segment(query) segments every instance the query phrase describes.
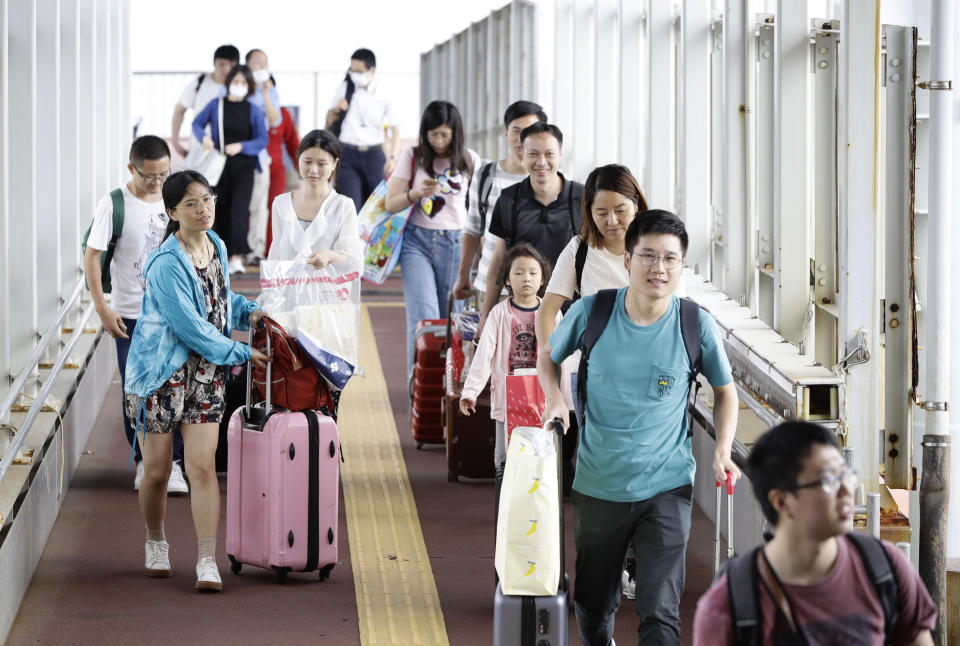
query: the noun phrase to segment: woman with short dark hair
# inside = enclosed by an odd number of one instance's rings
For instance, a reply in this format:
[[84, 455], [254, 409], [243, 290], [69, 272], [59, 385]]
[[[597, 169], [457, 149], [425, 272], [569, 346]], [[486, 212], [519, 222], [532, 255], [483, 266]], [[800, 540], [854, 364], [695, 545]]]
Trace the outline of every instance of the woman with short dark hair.
[[[248, 218], [255, 171], [260, 169], [258, 154], [269, 142], [263, 112], [249, 100], [256, 92], [256, 85], [251, 69], [245, 65], [236, 65], [225, 78], [226, 96], [212, 100], [195, 118], [192, 125], [194, 135], [202, 144], [205, 150], [221, 149], [228, 158], [215, 189], [218, 200], [216, 211], [216, 232], [225, 242], [230, 256], [229, 273], [241, 273], [245, 271], [244, 258], [250, 251], [247, 239]], [[222, 127], [224, 142], [220, 141], [220, 121], [221, 107], [223, 122]], [[209, 123], [211, 135], [204, 134]]]

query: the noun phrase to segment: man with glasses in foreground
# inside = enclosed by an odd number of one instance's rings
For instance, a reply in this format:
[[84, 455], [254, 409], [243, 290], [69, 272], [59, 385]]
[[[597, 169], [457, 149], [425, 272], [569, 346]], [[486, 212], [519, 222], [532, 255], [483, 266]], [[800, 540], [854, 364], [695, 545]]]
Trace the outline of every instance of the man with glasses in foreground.
[[[131, 146], [128, 167], [132, 179], [100, 199], [85, 241], [84, 266], [88, 287], [103, 329], [115, 339], [121, 383], [124, 384], [127, 355], [145, 291], [144, 267], [149, 256], [162, 242], [168, 221], [161, 195], [162, 184], [170, 174], [170, 150], [162, 138], [150, 134], [136, 139]], [[183, 442], [178, 429], [174, 438], [173, 465], [168, 485], [168, 493], [188, 493], [189, 489], [183, 475]], [[144, 473], [140, 448], [137, 444], [134, 458], [137, 464], [133, 489], [138, 490]], [[134, 426], [124, 411], [123, 417], [127, 441], [134, 446]], [[112, 293], [111, 303], [106, 302], [105, 293]]]
[[[581, 643], [591, 646], [607, 646], [613, 642], [614, 617], [620, 603], [622, 566], [628, 545], [632, 543], [637, 561], [636, 610], [639, 617], [638, 640], [640, 644], [680, 644], [679, 600], [684, 586], [685, 551], [690, 529], [693, 487], [696, 465], [692, 452], [687, 402], [695, 365], [713, 386], [716, 447], [710, 477], [721, 481], [739, 478], [740, 472], [730, 458], [737, 419], [738, 399], [719, 331], [711, 316], [694, 305], [691, 311], [675, 295], [689, 239], [682, 221], [671, 212], [656, 210], [639, 214], [630, 224], [625, 235], [624, 263], [629, 276], [629, 285], [616, 291], [610, 315], [593, 345], [583, 344], [586, 331], [594, 329], [594, 312], [611, 292], [602, 291], [575, 302], [539, 354], [538, 373], [546, 398], [544, 420], [558, 417], [567, 423], [568, 410], [559, 388], [560, 363], [580, 348], [589, 351], [585, 369], [578, 371], [578, 379], [587, 379], [582, 399], [584, 421], [573, 488], [574, 536], [576, 547], [575, 608]], [[699, 327], [699, 362], [690, 355], [685, 344], [681, 311], [691, 312]]]
[[[729, 562], [726, 571], [698, 602], [694, 631], [694, 644], [720, 645], [746, 643], [769, 644], [933, 645], [931, 631], [936, 621], [936, 608], [916, 571], [906, 557], [890, 543], [877, 541], [870, 536], [849, 534], [854, 512], [853, 498], [858, 474], [845, 466], [834, 433], [810, 422], [786, 422], [766, 432], [753, 447], [746, 469], [756, 497], [767, 520], [777, 529], [769, 543]], [[759, 610], [759, 620], [751, 626], [742, 619], [744, 610]], [[732, 607], [741, 620], [734, 622]], [[734, 625], [741, 625], [736, 635]]]

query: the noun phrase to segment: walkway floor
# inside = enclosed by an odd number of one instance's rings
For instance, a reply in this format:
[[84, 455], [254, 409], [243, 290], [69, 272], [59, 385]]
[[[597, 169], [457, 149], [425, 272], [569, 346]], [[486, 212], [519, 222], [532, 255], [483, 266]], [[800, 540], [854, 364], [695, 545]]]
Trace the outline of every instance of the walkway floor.
[[[129, 453], [121, 434], [119, 379], [112, 388], [25, 599], [7, 643], [12, 644], [166, 644], [170, 643], [267, 644], [279, 643], [348, 645], [361, 643], [352, 548], [361, 537], [349, 535], [346, 509], [341, 501], [340, 560], [329, 581], [319, 582], [314, 575], [291, 573], [285, 586], [277, 586], [271, 573], [247, 566], [239, 577], [230, 574], [221, 535], [218, 556], [226, 585], [223, 595], [199, 595], [193, 592], [195, 543], [187, 496], [170, 498], [167, 527], [175, 576], [165, 580], [149, 580], [141, 575], [143, 531], [131, 473], [127, 469]], [[395, 279], [365, 295], [402, 456], [442, 612], [441, 624], [451, 645], [489, 645], [492, 641], [493, 559], [493, 481], [463, 480], [447, 483], [443, 446], [416, 449], [409, 431], [403, 357], [404, 314], [399, 282]], [[686, 591], [680, 607], [688, 645], [696, 600], [710, 583], [713, 526], [695, 509], [688, 554]], [[636, 617], [626, 599], [617, 616], [616, 640], [621, 644], [635, 643]], [[367, 633], [364, 646], [392, 643], [407, 646], [412, 640], [391, 641]], [[573, 534], [567, 525], [567, 568], [573, 568]], [[352, 460], [350, 438], [345, 431], [342, 438], [346, 460]]]

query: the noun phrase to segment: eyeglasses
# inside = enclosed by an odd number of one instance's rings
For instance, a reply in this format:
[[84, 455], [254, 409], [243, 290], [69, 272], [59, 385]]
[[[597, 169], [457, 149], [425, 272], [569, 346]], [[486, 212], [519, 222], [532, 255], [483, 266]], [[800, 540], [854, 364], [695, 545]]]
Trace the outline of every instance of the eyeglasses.
[[846, 467], [839, 473], [830, 473], [825, 475], [819, 479], [811, 482], [795, 485], [790, 489], [797, 490], [807, 488], [821, 487], [825, 493], [832, 495], [836, 494], [841, 484], [851, 492], [856, 488], [859, 476], [858, 471], [852, 468]]
[[664, 268], [669, 272], [678, 268], [682, 265], [683, 259], [673, 255], [659, 256], [649, 253], [642, 253], [632, 252], [632, 255], [637, 255], [640, 259], [641, 265], [648, 267], [652, 267], [656, 265], [658, 261], [662, 260]]
[[217, 195], [208, 194], [196, 200], [189, 200], [175, 207], [176, 209], [183, 208], [201, 211], [201, 205], [204, 209], [215, 205], [217, 199]]
[[134, 169], [141, 178], [145, 181], [150, 182], [155, 181], [164, 182], [170, 175], [169, 171], [159, 174], [143, 174], [139, 169], [134, 166]]

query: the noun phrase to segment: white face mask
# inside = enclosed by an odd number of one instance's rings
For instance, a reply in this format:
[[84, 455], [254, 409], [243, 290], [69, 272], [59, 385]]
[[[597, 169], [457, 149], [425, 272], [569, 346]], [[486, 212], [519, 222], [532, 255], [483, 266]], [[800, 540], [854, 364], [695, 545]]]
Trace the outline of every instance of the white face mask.
[[244, 84], [232, 84], [229, 88], [230, 95], [236, 98], [246, 98], [248, 91], [248, 87]]
[[358, 72], [350, 71], [349, 74], [351, 79], [356, 86], [361, 87], [366, 87], [369, 83], [371, 79], [371, 76], [369, 72]]
[[253, 70], [252, 74], [255, 81], [258, 85], [263, 83], [270, 79], [270, 73], [268, 69], [259, 69], [257, 70]]

